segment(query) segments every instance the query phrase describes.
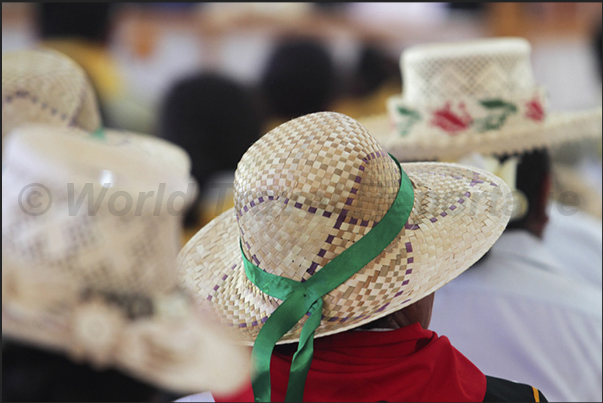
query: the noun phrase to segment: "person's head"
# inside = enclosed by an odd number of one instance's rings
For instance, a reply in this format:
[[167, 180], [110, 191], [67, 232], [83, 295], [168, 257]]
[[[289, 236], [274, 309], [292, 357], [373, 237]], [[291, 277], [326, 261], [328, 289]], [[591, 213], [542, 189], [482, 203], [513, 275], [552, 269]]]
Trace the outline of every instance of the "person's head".
[[[510, 221], [506, 230], [526, 230], [538, 237], [541, 237], [548, 221], [547, 208], [548, 198], [551, 185], [551, 165], [549, 153], [546, 149], [536, 149], [532, 151], [525, 152], [519, 155], [519, 160], [516, 173], [516, 188], [525, 195], [528, 203], [527, 211], [525, 215], [518, 219]], [[507, 155], [499, 158], [502, 162], [511, 156]]]
[[[262, 119], [253, 95], [249, 89], [230, 78], [212, 73], [200, 73], [181, 79], [170, 88], [163, 101], [159, 115], [158, 128], [159, 136], [172, 142], [185, 149], [191, 157], [192, 167], [192, 174], [198, 183], [200, 192], [212, 174], [221, 171], [234, 170], [241, 157], [250, 145], [261, 136]], [[197, 220], [194, 208], [186, 217], [186, 224], [193, 225]]]
[[311, 113], [328, 110], [334, 95], [336, 77], [334, 63], [328, 49], [319, 42], [309, 39], [286, 40], [279, 44], [270, 57], [265, 67], [261, 80], [260, 87], [271, 115], [281, 119], [286, 120]]
[[352, 95], [359, 96], [366, 96], [378, 90], [382, 85], [390, 80], [400, 82], [401, 80], [397, 59], [389, 57], [386, 53], [375, 45], [365, 44], [361, 49], [357, 66], [354, 74], [351, 91]]
[[161, 390], [156, 387], [133, 378], [119, 371], [112, 369], [96, 370], [85, 363], [76, 363], [63, 354], [40, 349], [11, 341], [6, 341], [2, 353], [2, 401], [60, 401], [64, 402], [85, 401], [132, 401], [145, 402], [173, 400], [176, 396]]
[[113, 6], [113, 3], [98, 3], [94, 2], [72, 3], [44, 3], [37, 3], [37, 17], [39, 33], [42, 39], [73, 38], [77, 38], [99, 43], [103, 44], [108, 40], [110, 17]]

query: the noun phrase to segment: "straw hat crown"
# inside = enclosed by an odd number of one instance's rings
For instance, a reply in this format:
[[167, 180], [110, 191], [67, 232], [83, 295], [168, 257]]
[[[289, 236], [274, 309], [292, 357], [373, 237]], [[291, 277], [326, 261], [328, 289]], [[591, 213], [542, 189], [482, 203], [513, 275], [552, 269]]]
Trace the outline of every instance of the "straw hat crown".
[[[177, 283], [174, 267], [178, 249], [179, 217], [167, 211], [166, 200], [171, 193], [185, 187], [185, 181], [177, 170], [161, 167], [132, 144], [97, 140], [76, 129], [66, 129], [45, 125], [31, 125], [15, 130], [8, 142], [6, 164], [6, 170], [3, 174], [3, 252], [10, 253], [25, 264], [41, 264], [59, 270], [66, 270], [81, 286], [133, 293], [163, 292], [172, 289]], [[165, 194], [160, 197], [158, 189], [160, 183], [166, 183]], [[154, 192], [147, 197], [143, 195], [147, 192]]]
[[101, 121], [96, 98], [93, 88], [83, 69], [68, 57], [58, 52], [47, 50], [23, 50], [2, 54], [2, 141], [15, 128], [24, 123], [46, 123], [64, 127], [70, 126], [92, 131], [100, 126]]
[[488, 41], [451, 44], [436, 44], [410, 48], [401, 55], [401, 67], [404, 85], [403, 100], [407, 102], [433, 104], [441, 101], [466, 97], [511, 97], [515, 94], [533, 90], [535, 85], [530, 59], [531, 46], [526, 40], [519, 38], [501, 38]]
[[[309, 277], [372, 228], [386, 213], [396, 197], [399, 188], [400, 172], [389, 156], [364, 127], [346, 116], [337, 114], [319, 114], [306, 116], [292, 121], [260, 139], [245, 154], [239, 164], [235, 176], [234, 200], [243, 249], [248, 258], [264, 270], [300, 281]], [[337, 240], [330, 244], [324, 244], [328, 239]]]

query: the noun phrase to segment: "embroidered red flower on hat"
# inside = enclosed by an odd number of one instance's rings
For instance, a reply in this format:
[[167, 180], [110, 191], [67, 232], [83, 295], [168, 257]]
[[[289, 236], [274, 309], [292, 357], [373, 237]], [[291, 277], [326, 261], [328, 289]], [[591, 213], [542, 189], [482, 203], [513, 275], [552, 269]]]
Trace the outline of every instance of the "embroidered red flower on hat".
[[545, 116], [544, 108], [540, 100], [536, 96], [526, 103], [526, 117], [532, 120], [537, 121], [542, 121]]
[[465, 130], [471, 126], [473, 120], [467, 111], [464, 102], [459, 103], [459, 107], [460, 113], [453, 113], [450, 102], [447, 102], [444, 107], [433, 112], [433, 115], [430, 124], [439, 127], [448, 133], [448, 134], [455, 135], [459, 132]]

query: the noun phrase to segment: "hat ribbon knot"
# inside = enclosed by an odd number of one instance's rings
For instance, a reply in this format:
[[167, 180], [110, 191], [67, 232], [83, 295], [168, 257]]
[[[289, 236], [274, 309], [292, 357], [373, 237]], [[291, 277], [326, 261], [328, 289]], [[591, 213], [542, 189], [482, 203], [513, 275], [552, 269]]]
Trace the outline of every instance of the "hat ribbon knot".
[[303, 402], [304, 386], [313, 356], [313, 342], [315, 331], [321, 323], [323, 303], [322, 297], [342, 284], [383, 252], [398, 236], [409, 218], [414, 202], [414, 190], [410, 180], [396, 159], [390, 155], [400, 170], [401, 176], [399, 191], [391, 207], [378, 224], [365, 235], [318, 271], [304, 283], [269, 273], [256, 266], [247, 259], [241, 245], [241, 251], [247, 278], [263, 292], [275, 298], [283, 300], [281, 304], [268, 318], [261, 329], [254, 344], [252, 352], [257, 374], [252, 383], [255, 402], [269, 402], [271, 397], [270, 372], [270, 361], [275, 344], [307, 314], [308, 318], [302, 328], [297, 350], [292, 360], [285, 402]]

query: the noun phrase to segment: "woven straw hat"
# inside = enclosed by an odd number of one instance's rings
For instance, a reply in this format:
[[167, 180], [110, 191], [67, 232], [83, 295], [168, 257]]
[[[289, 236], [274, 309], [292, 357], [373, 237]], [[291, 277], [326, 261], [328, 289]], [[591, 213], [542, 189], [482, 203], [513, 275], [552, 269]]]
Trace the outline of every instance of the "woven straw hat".
[[[242, 158], [235, 173], [234, 196], [235, 207], [216, 218], [198, 232], [179, 253], [178, 264], [185, 286], [196, 293], [199, 301], [209, 301], [222, 322], [238, 330], [243, 344], [253, 345], [260, 330], [283, 301], [263, 293], [246, 275], [242, 254], [263, 272], [303, 283], [309, 281], [329, 263], [371, 234], [397, 198], [403, 174], [415, 194], [406, 207], [409, 212], [409, 220], [393, 217], [400, 229], [396, 231], [392, 242], [377, 251], [378, 255], [346, 281], [323, 297], [322, 319], [314, 334], [319, 337], [351, 329], [408, 306], [438, 289], [468, 268], [490, 248], [503, 231], [509, 219], [510, 190], [499, 177], [480, 170], [447, 163], [407, 163], [400, 169], [371, 134], [360, 124], [347, 116], [336, 113], [322, 112], [294, 119], [276, 128], [257, 141]], [[304, 317], [279, 340], [278, 344], [299, 341], [302, 327], [309, 317]]]
[[5, 138], [13, 129], [24, 123], [46, 123], [66, 127], [70, 126], [89, 131], [95, 130], [102, 124], [94, 91], [85, 73], [80, 66], [63, 54], [49, 50], [23, 50], [2, 54], [2, 135], [3, 151]]
[[[231, 392], [249, 376], [249, 355], [240, 347], [233, 346], [227, 341], [232, 337], [226, 329], [216, 327], [178, 284], [176, 258], [180, 243], [180, 218], [178, 212], [185, 198], [172, 196], [186, 186], [186, 180], [177, 164], [160, 163], [155, 157], [159, 148], [146, 152], [132, 140], [135, 136], [109, 132], [105, 137], [78, 135], [79, 130], [46, 125], [27, 125], [16, 128], [7, 141], [6, 162], [2, 187], [2, 335], [17, 338], [42, 347], [66, 352], [71, 358], [84, 360], [98, 367], [116, 367], [132, 375], [165, 388], [185, 392], [196, 392], [210, 388], [215, 391]], [[170, 148], [163, 150], [168, 157]]]
[[535, 148], [558, 145], [563, 142], [601, 136], [602, 116], [600, 107], [592, 110], [555, 113], [548, 113], [545, 90], [536, 85], [530, 61], [530, 44], [522, 38], [494, 38], [467, 42], [421, 45], [405, 50], [400, 58], [404, 85], [403, 95], [387, 99], [388, 114], [359, 119], [377, 138], [389, 152], [401, 160], [454, 160], [470, 152], [486, 154], [500, 154], [528, 151]]

